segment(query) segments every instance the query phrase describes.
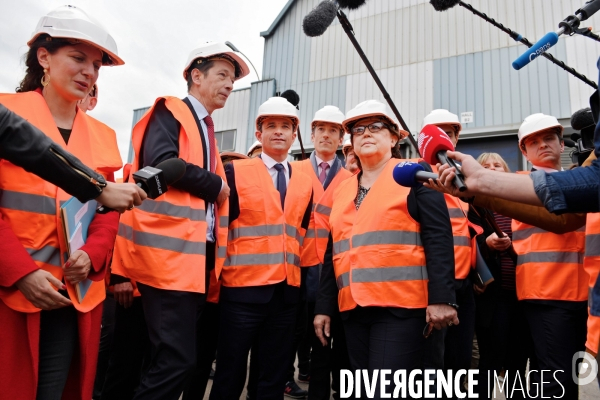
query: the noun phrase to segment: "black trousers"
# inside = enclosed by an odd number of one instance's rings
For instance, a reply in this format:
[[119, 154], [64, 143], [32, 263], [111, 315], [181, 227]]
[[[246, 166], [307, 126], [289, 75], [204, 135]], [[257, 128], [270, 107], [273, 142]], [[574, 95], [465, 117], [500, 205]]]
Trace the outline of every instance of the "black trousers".
[[39, 354], [38, 384], [36, 400], [60, 400], [66, 383], [73, 356], [78, 346], [78, 329], [77, 310], [71, 306], [48, 311], [41, 311]]
[[207, 302], [197, 324], [197, 365], [190, 373], [183, 394], [183, 400], [192, 400], [203, 399], [206, 389], [212, 367], [213, 362], [216, 356], [218, 340], [220, 307], [218, 304]]
[[[509, 387], [519, 387], [519, 383], [515, 382], [517, 375], [521, 378], [525, 377], [528, 358], [532, 356], [533, 346], [528, 324], [523, 311], [523, 304], [517, 300], [515, 291], [499, 289], [498, 293], [494, 294], [496, 304], [492, 307], [487, 306], [486, 310], [492, 315], [480, 315], [476, 322], [476, 332], [480, 355], [479, 366], [478, 393], [480, 399], [490, 399], [493, 392], [494, 372], [499, 376], [501, 371], [505, 370], [505, 379]], [[521, 399], [526, 398], [521, 391], [514, 391], [512, 399]]]
[[101, 332], [98, 357], [93, 394], [93, 399], [99, 399], [101, 396], [109, 361], [110, 355], [110, 350], [112, 345], [115, 321], [115, 301], [113, 295], [107, 290], [103, 306], [103, 310], [101, 326]]
[[151, 358], [148, 371], [144, 375], [141, 380], [140, 386], [136, 392], [134, 399], [140, 400], [145, 399], [178, 400], [183, 390], [188, 373], [196, 366], [196, 321], [202, 310], [206, 298], [205, 294], [158, 289], [138, 282], [138, 288], [142, 296], [142, 300], [151, 348]]
[[[535, 354], [535, 365], [530, 365], [530, 370], [551, 370], [543, 374], [540, 372], [531, 374], [531, 384], [530, 393], [532, 397], [536, 397], [534, 384], [537, 384], [537, 390], [543, 386], [543, 395], [550, 397], [562, 395], [564, 399], [578, 399], [578, 386], [572, 378], [572, 362], [574, 353], [585, 350], [586, 334], [587, 309], [585, 305], [577, 309], [570, 309], [527, 301], [523, 301], [524, 310], [532, 335]], [[541, 398], [542, 394], [538, 393], [536, 398]], [[564, 372], [555, 372], [560, 370]]]
[[[422, 334], [425, 322], [423, 317], [400, 318], [391, 313], [388, 309], [376, 307], [357, 308], [349, 312], [348, 318], [343, 320], [350, 362], [353, 371], [359, 369], [367, 369], [371, 375], [374, 370], [388, 369], [392, 371], [392, 376], [395, 370], [407, 370], [407, 377], [413, 369], [421, 369], [425, 339]], [[378, 378], [373, 398], [380, 399], [381, 392]], [[390, 385], [387, 393], [391, 395], [394, 385]], [[361, 393], [366, 399], [364, 384]]]
[[324, 347], [317, 337], [315, 333], [313, 325], [315, 302], [307, 303], [309, 319], [309, 324], [307, 327], [307, 336], [309, 337], [312, 348], [310, 362], [310, 382], [308, 392], [308, 400], [330, 400], [330, 391], [333, 391], [333, 397], [339, 400], [340, 382], [340, 369], [350, 369], [346, 339], [342, 321], [339, 312], [331, 317], [330, 334], [327, 345]]
[[459, 306], [458, 311], [459, 324], [456, 326], [448, 327], [445, 337], [444, 364], [444, 369], [453, 370], [470, 369], [475, 325], [475, 304], [473, 288], [470, 279], [456, 280], [456, 301]]
[[101, 400], [129, 400], [133, 398], [136, 389], [139, 385], [143, 369], [149, 364], [150, 356], [150, 346], [141, 297], [135, 297], [131, 307], [125, 308], [117, 303], [115, 309], [115, 323], [113, 340], [110, 352], [110, 356], [103, 386]]
[[286, 382], [292, 349], [296, 317], [296, 305], [284, 302], [283, 285], [278, 285], [270, 301], [265, 304], [254, 304], [221, 300], [220, 307], [220, 323], [216, 371], [210, 396], [212, 400], [221, 399], [226, 400], [239, 399], [246, 379], [246, 372], [249, 352], [255, 339], [258, 339], [258, 354], [253, 354], [253, 358], [258, 356], [259, 370], [256, 398], [263, 400], [275, 399], [281, 400]]

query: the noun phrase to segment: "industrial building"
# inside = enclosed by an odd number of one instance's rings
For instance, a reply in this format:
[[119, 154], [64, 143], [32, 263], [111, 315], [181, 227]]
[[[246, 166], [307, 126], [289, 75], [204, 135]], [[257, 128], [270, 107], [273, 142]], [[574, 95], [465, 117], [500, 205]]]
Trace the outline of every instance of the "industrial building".
[[[436, 12], [427, 0], [368, 0], [364, 6], [354, 11], [346, 12], [358, 40], [414, 136], [418, 135], [424, 115], [437, 108], [444, 108], [460, 116], [463, 126], [458, 150], [477, 156], [484, 151], [501, 153], [513, 170], [526, 168], [525, 161], [517, 147], [516, 133], [523, 119], [533, 113], [540, 112], [556, 116], [565, 128], [565, 135], [571, 134], [570, 119], [572, 113], [586, 106], [595, 89], [541, 57], [519, 71], [513, 69], [510, 63], [528, 48], [460, 5], [444, 12]], [[321, 37], [307, 38], [302, 29], [303, 18], [318, 4], [320, 0], [289, 0], [268, 29], [260, 34], [265, 40], [262, 80], [253, 82], [250, 87], [233, 91], [225, 107], [213, 113], [220, 149], [244, 153], [254, 141], [254, 119], [260, 104], [270, 97], [289, 89], [295, 90], [300, 96], [301, 133], [305, 147], [311, 150], [310, 123], [315, 111], [329, 103], [345, 111], [366, 99], [384, 99], [337, 19]], [[559, 22], [583, 5], [581, 0], [473, 0], [470, 5], [534, 42], [548, 32], [557, 30]], [[561, 36], [560, 41], [549, 52], [595, 82], [598, 75], [596, 63], [600, 54], [600, 45], [589, 38]], [[600, 12], [581, 26], [600, 25]], [[297, 140], [292, 149], [292, 157], [298, 157], [300, 147]], [[408, 142], [403, 145], [407, 156], [415, 156]], [[138, 120], [146, 109], [134, 110], [134, 123]], [[568, 162], [570, 149], [565, 149], [565, 166]]]

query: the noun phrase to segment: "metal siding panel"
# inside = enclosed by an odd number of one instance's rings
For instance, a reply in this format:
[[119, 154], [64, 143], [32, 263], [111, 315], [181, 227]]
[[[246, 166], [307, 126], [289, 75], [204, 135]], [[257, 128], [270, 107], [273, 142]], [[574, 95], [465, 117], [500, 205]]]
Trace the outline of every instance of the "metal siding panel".
[[[598, 78], [597, 60], [600, 56], [600, 48], [596, 42], [587, 38], [579, 36], [564, 38], [566, 53], [566, 63], [571, 66], [591, 80], [597, 82]], [[571, 100], [570, 113], [573, 113], [578, 110], [589, 106], [589, 98], [594, 91], [594, 89], [577, 78], [569, 74], [568, 77], [569, 96]], [[596, 14], [593, 19], [600, 14]]]
[[460, 117], [460, 112], [468, 110], [467, 106], [467, 102], [469, 97], [467, 94], [468, 87], [467, 82], [467, 78], [466, 74], [468, 61], [467, 56], [456, 58], [456, 64], [457, 72], [456, 80], [457, 84], [456, 99], [456, 107], [453, 112]]
[[[524, 119], [523, 114], [524, 108], [522, 104], [526, 104], [528, 101], [528, 95], [526, 99], [527, 90], [521, 90], [523, 84], [519, 72], [514, 70], [511, 67], [509, 79], [511, 92], [510, 103], [512, 122], [519, 122]], [[518, 57], [520, 50], [518, 47], [512, 47], [507, 50], [509, 60], [513, 60]]]
[[442, 60], [433, 60], [433, 89], [434, 93], [433, 100], [434, 98], [433, 107], [435, 109], [441, 108], [443, 92], [442, 67]]
[[500, 94], [502, 118], [502, 124], [510, 124], [513, 120], [512, 115], [511, 98], [517, 96], [517, 93], [511, 93], [511, 88], [510, 81], [511, 83], [510, 75], [512, 68], [509, 67], [512, 60], [510, 60], [508, 48], [504, 48], [499, 50], [498, 49], [499, 61], [499, 70], [500, 74], [499, 76], [501, 83], [500, 90]]
[[[477, 127], [482, 127], [486, 125], [485, 106], [485, 95], [484, 60], [483, 53], [475, 53], [473, 57], [473, 71], [474, 81], [475, 95], [473, 99], [474, 103], [474, 125]], [[471, 111], [470, 109], [465, 111]]]

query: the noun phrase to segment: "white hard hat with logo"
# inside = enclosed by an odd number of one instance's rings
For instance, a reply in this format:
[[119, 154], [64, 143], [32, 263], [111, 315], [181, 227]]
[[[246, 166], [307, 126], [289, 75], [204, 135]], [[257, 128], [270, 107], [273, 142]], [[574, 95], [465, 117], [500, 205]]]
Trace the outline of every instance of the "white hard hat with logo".
[[300, 121], [298, 115], [298, 110], [289, 101], [282, 97], [271, 97], [259, 107], [255, 123], [256, 129], [259, 130], [259, 123], [265, 118], [271, 116], [278, 116], [291, 118], [296, 127], [298, 126]]
[[462, 126], [457, 115], [452, 113], [445, 109], [436, 109], [431, 111], [428, 115], [424, 117], [423, 121], [422, 128], [427, 125], [435, 125], [437, 126], [446, 124], [454, 126], [457, 130], [458, 133], [462, 130]]
[[199, 64], [208, 60], [222, 59], [231, 63], [234, 67], [236, 71], [236, 75], [235, 80], [239, 80], [249, 74], [250, 71], [248, 66], [244, 60], [240, 57], [239, 53], [233, 50], [224, 43], [216, 42], [208, 42], [193, 50], [189, 55], [183, 71], [183, 75], [184, 79], [187, 79], [187, 73], [194, 61]]
[[559, 132], [559, 137], [563, 138], [562, 137], [563, 133], [563, 127], [554, 116], [546, 115], [542, 113], [537, 113], [529, 116], [525, 118], [518, 131], [519, 146], [522, 146], [523, 139], [529, 136], [545, 130], [552, 129], [557, 129]]
[[314, 130], [317, 122], [326, 122], [336, 124], [341, 126], [345, 118], [344, 114], [337, 106], [327, 105], [316, 112], [312, 121], [311, 126]]
[[27, 43], [30, 47], [40, 35], [47, 34], [54, 38], [74, 39], [91, 45], [101, 50], [107, 57], [103, 61], [103, 65], [123, 65], [124, 61], [119, 57], [116, 42], [104, 27], [97, 21], [91, 17], [83, 10], [75, 6], [65, 5], [51, 11], [40, 19], [31, 38]]
[[408, 136], [408, 132], [400, 128], [393, 114], [387, 105], [377, 100], [368, 100], [360, 103], [352, 109], [347, 112], [346, 117], [342, 124], [345, 131], [350, 133], [350, 128], [355, 121], [369, 117], [378, 117], [376, 116], [385, 117], [396, 128], [402, 138]]

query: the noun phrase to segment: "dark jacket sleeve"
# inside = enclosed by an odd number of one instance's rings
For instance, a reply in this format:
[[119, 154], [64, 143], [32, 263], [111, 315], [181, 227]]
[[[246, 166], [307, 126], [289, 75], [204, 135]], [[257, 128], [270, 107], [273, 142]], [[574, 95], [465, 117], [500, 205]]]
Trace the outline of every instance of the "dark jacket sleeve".
[[[96, 198], [100, 193], [99, 186], [105, 186], [105, 180], [102, 176], [86, 166], [77, 158], [60, 147], [41, 131], [19, 116], [0, 104], [0, 157], [24, 169], [61, 188], [82, 202]], [[90, 181], [90, 177], [101, 183], [98, 186]]]
[[[420, 186], [412, 189], [416, 211], [415, 219], [420, 223], [421, 238], [426, 258], [426, 266], [429, 280], [428, 285], [428, 296], [429, 304], [456, 303], [454, 280], [455, 272], [453, 238], [451, 224], [446, 203], [442, 194], [424, 187]], [[423, 165], [428, 169], [431, 167]]]
[[321, 272], [319, 286], [315, 308], [314, 315], [321, 314], [331, 316], [333, 316], [338, 308], [338, 301], [337, 303], [338, 291], [335, 276], [332, 258], [332, 248], [333, 240], [331, 234], [329, 236], [327, 247]]
[[[171, 158], [179, 158], [179, 142], [180, 124], [167, 108], [164, 100], [157, 103], [147, 126], [142, 145], [140, 161], [140, 167], [150, 166], [154, 167], [161, 162]], [[172, 186], [209, 202], [215, 202], [221, 190], [223, 180], [217, 175], [208, 171], [200, 166], [187, 163], [185, 175]]]
[[229, 224], [230, 224], [239, 217], [240, 212], [239, 203], [239, 197], [237, 193], [236, 185], [235, 180], [235, 175], [233, 163], [229, 163], [229, 164], [225, 166], [225, 172], [227, 183], [230, 189], [229, 204]]

